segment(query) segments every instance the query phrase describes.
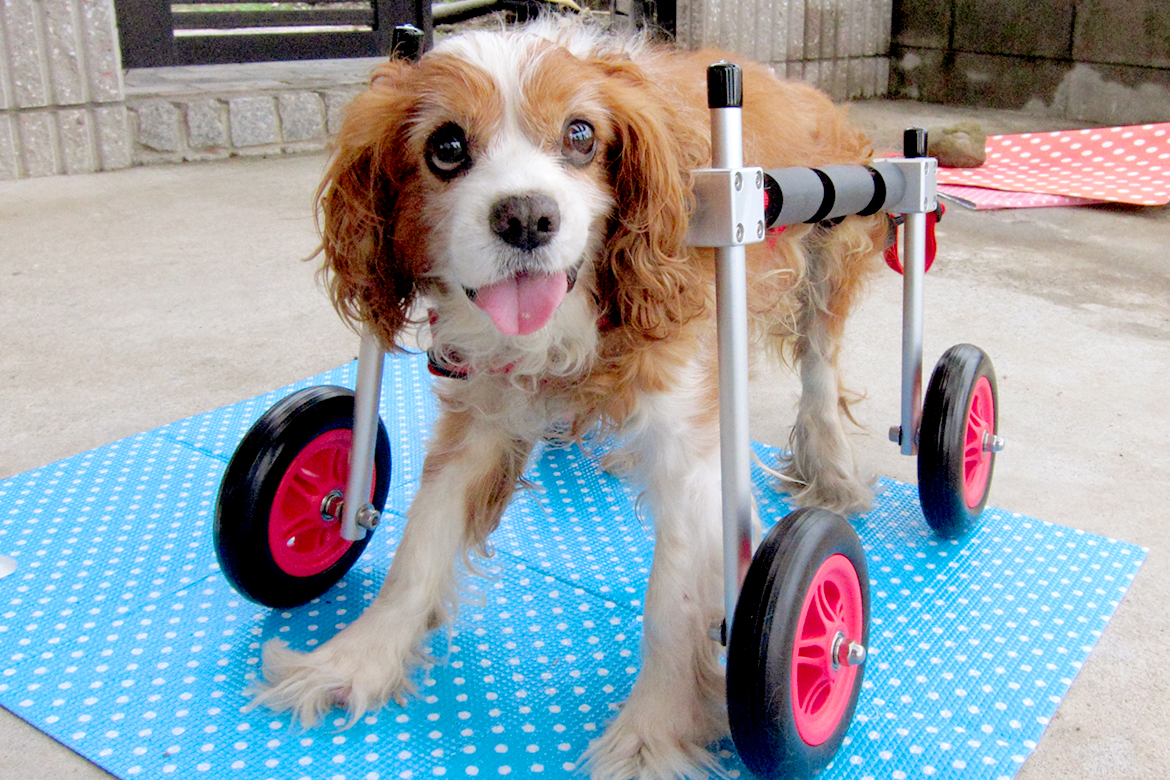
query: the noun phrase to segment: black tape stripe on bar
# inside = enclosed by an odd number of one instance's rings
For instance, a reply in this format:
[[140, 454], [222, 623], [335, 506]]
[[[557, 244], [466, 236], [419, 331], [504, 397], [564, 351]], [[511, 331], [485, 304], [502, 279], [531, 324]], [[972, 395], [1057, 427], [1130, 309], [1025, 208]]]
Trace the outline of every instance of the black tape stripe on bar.
[[886, 186], [884, 178], [879, 171], [872, 167], [866, 166], [872, 178], [874, 187], [874, 195], [869, 204], [863, 209], [857, 213], [861, 216], [869, 216], [875, 214], [883, 208], [887, 194]]
[[824, 193], [820, 209], [805, 222], [811, 224], [821, 222], [832, 210], [835, 204], [836, 196], [835, 188], [830, 177], [819, 169], [813, 168], [813, 172], [818, 176], [824, 188]]
[[784, 199], [782, 190], [778, 182], [770, 175], [765, 172], [764, 177], [765, 203], [765, 225], [769, 228], [773, 227], [783, 209]]

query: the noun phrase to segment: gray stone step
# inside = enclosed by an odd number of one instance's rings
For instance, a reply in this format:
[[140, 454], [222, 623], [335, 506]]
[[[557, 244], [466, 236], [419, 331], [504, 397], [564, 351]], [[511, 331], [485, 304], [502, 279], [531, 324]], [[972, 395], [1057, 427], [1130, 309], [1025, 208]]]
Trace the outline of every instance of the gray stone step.
[[125, 74], [125, 96], [130, 119], [134, 164], [214, 159], [237, 155], [261, 155], [316, 151], [325, 147], [328, 137], [338, 129], [344, 105], [368, 83], [370, 72], [381, 58], [351, 59], [134, 69]]

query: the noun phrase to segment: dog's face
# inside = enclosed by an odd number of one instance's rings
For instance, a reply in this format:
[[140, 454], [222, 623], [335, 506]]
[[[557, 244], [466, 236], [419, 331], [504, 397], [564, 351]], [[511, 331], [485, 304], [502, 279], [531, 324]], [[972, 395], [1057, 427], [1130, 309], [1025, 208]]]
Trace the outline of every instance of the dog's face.
[[413, 75], [426, 84], [407, 134], [406, 153], [416, 172], [411, 185], [418, 190], [420, 215], [429, 244], [428, 273], [442, 288], [465, 296], [482, 310], [504, 336], [527, 335], [544, 327], [572, 288], [583, 265], [597, 254], [614, 201], [606, 164], [614, 139], [611, 119], [595, 89], [596, 75], [588, 63], [551, 44], [516, 46], [500, 35], [459, 38], [438, 52]]
[[[707, 146], [676, 125], [675, 110], [650, 86], [641, 70], [619, 53], [596, 54], [538, 34], [475, 33], [448, 40], [415, 64], [393, 61], [378, 69], [370, 89], [351, 104], [332, 168], [322, 188], [327, 262], [338, 307], [354, 318], [368, 321], [390, 344], [418, 293], [480, 315], [484, 326], [504, 337], [524, 337], [550, 326], [568, 295], [591, 296], [594, 315], [651, 329], [688, 318], [677, 306], [695, 307], [688, 291], [684, 241], [689, 203], [689, 171], [704, 161]], [[588, 279], [587, 290], [576, 289], [581, 278]]]

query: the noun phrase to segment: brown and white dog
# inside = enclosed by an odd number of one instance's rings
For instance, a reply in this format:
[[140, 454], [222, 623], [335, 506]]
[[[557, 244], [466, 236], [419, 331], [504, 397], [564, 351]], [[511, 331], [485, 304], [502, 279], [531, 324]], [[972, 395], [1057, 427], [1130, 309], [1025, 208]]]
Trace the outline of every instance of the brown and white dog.
[[[512, 495], [532, 447], [552, 430], [580, 436], [603, 428], [619, 436], [620, 462], [640, 485], [654, 523], [656, 549], [644, 607], [642, 670], [626, 704], [584, 758], [594, 778], [673, 777], [712, 769], [708, 745], [727, 731], [720, 648], [708, 635], [722, 617], [723, 596], [713, 251], [686, 245], [692, 170], [711, 164], [704, 69], [727, 55], [712, 51], [688, 53], [547, 21], [509, 32], [470, 33], [444, 41], [415, 64], [396, 59], [379, 66], [368, 89], [351, 103], [319, 198], [324, 216], [325, 269], [336, 305], [343, 315], [372, 329], [391, 350], [414, 325], [429, 328], [432, 356], [454, 375], [436, 384], [442, 410], [405, 531], [380, 594], [354, 622], [312, 653], [298, 654], [276, 639], [263, 649], [264, 679], [254, 700], [311, 724], [337, 705], [353, 719], [409, 694], [425, 634], [450, 620], [468, 558], [482, 552]], [[845, 432], [837, 363], [845, 318], [884, 245], [886, 222], [879, 216], [846, 218], [839, 226], [801, 225], [748, 250], [752, 342], [799, 364], [802, 392], [785, 470], [796, 502], [850, 512], [866, 506], [871, 488], [858, 476]], [[872, 146], [825, 96], [808, 86], [777, 81], [765, 67], [744, 64], [744, 160], [766, 168], [868, 162]]]

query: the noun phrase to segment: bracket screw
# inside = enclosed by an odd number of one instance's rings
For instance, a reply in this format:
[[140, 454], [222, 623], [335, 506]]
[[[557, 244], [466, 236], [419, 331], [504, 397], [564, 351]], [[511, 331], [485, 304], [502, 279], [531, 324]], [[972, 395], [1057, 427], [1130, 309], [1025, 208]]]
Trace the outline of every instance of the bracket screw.
[[367, 504], [360, 508], [357, 513], [356, 519], [357, 525], [363, 528], [371, 530], [375, 529], [378, 525], [380, 521], [380, 512], [371, 505]]

